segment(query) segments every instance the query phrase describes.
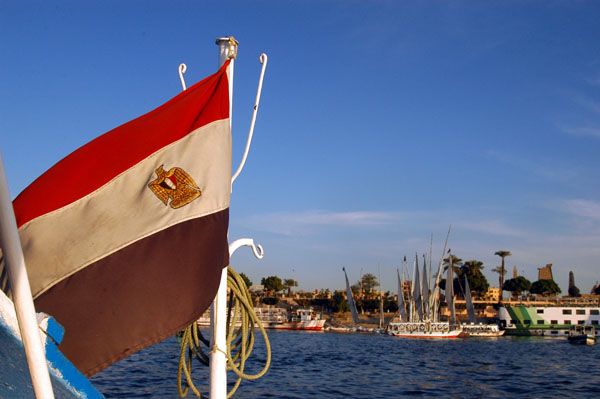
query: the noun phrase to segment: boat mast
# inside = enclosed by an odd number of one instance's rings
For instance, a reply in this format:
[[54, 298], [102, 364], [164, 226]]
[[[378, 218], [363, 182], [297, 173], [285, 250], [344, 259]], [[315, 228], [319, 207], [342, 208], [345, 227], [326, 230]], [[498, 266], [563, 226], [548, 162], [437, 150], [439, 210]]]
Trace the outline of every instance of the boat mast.
[[[211, 308], [211, 348], [209, 361], [210, 369], [209, 396], [212, 399], [225, 399], [227, 396], [227, 373], [226, 368], [227, 362], [226, 355], [227, 351], [226, 336], [226, 327], [227, 279], [227, 268], [223, 268], [219, 288]], [[229, 91], [229, 104], [230, 128], [231, 130], [232, 111], [234, 62], [237, 52], [238, 42], [232, 37], [218, 38], [215, 43], [219, 46], [219, 59], [218, 57], [219, 69], [227, 60], [231, 60], [228, 73]]]
[[53, 399], [54, 396], [45, 354], [40, 337], [40, 333], [36, 315], [19, 235], [7, 181], [2, 157], [0, 152], [0, 245], [2, 249], [11, 289], [13, 296], [15, 309], [20, 332], [25, 351], [33, 388], [36, 398], [41, 399]]
[[[410, 272], [410, 268], [408, 265], [408, 260], [406, 263], [406, 268], [407, 280], [410, 281], [409, 298], [409, 304], [408, 302], [409, 308], [409, 320], [410, 322], [414, 322], [415, 313], [414, 290], [414, 274], [412, 277]], [[414, 263], [413, 261], [413, 265], [414, 267]]]
[[427, 272], [427, 263], [426, 258], [424, 253], [423, 256], [423, 262], [422, 285], [422, 291], [421, 289], [423, 300], [423, 321], [427, 320], [431, 320], [429, 313], [429, 297], [430, 295], [429, 280]]
[[435, 322], [439, 321], [439, 302], [440, 290], [439, 285], [441, 278], [442, 269], [444, 258], [445, 253], [448, 242], [450, 231], [451, 226], [450, 225], [447, 235], [443, 249], [441, 258], [439, 264], [437, 273], [435, 281], [433, 288], [433, 294], [430, 298], [430, 309], [432, 309], [432, 315], [431, 320]]
[[346, 286], [346, 292], [348, 304], [350, 309], [353, 320], [354, 325], [358, 327], [359, 321], [359, 319], [357, 311], [355, 301], [354, 303], [353, 295], [349, 282], [345, 268], [346, 267], [342, 267], [345, 276]]
[[400, 318], [400, 321], [405, 322], [407, 322], [406, 308], [404, 298], [403, 288], [404, 284], [404, 269], [402, 273], [402, 279], [400, 276], [400, 272], [397, 268], [398, 280], [398, 310]]
[[383, 299], [381, 281], [381, 277], [380, 266], [378, 263], [378, 268], [380, 293], [380, 320], [379, 327], [380, 329], [383, 328], [384, 324], [383, 307]]
[[465, 298], [468, 315], [470, 323], [476, 323], [476, 317], [473, 304], [468, 281], [466, 273], [464, 277], [465, 287]]
[[454, 301], [454, 295], [453, 282], [454, 277], [453, 265], [454, 261], [452, 253], [449, 256], [449, 264], [447, 272], [446, 287], [445, 285], [446, 299], [447, 305], [450, 311], [450, 315], [449, 324], [451, 325], [456, 322], [455, 308]]
[[[429, 271], [428, 275], [430, 279], [433, 276], [432, 273], [432, 263], [433, 239], [433, 232], [431, 235], [430, 242], [429, 261]], [[428, 287], [430, 294], [433, 290], [433, 288], [431, 285], [431, 281], [428, 281]]]
[[418, 255], [415, 253], [415, 262], [413, 283], [413, 294], [415, 305], [415, 317], [417, 322], [421, 322], [423, 318], [423, 311], [422, 300], [421, 285], [419, 271]]

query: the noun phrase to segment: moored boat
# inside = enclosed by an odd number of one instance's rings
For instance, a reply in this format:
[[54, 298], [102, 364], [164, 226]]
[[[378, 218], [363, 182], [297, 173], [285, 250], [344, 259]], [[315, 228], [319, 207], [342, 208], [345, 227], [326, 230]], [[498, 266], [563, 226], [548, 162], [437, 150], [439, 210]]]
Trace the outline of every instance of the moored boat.
[[478, 323], [476, 317], [467, 276], [464, 276], [465, 298], [467, 311], [469, 320], [469, 324], [463, 324], [463, 332], [473, 337], [498, 337], [503, 335], [505, 331], [500, 329], [498, 324], [495, 323], [491, 324]]
[[285, 330], [301, 330], [322, 331], [326, 320], [321, 315], [317, 313], [311, 308], [307, 308], [303, 309], [297, 309], [293, 314], [289, 315], [286, 321], [280, 322], [279, 321], [273, 322], [269, 322], [262, 325], [266, 328]]
[[[286, 309], [282, 308], [262, 307], [258, 307], [253, 309], [258, 319], [264, 328], [269, 328], [268, 326], [272, 324], [276, 324], [285, 322], [288, 318]], [[209, 327], [211, 323], [210, 314], [210, 310], [209, 308], [197, 321], [198, 326], [203, 327]], [[239, 320], [233, 325], [237, 328], [241, 325]], [[255, 327], [259, 327], [256, 324]]]
[[[293, 330], [307, 330], [322, 331], [326, 320], [319, 314], [315, 312], [312, 308], [300, 309], [295, 310], [293, 313], [289, 313], [285, 308], [254, 308], [255, 313], [263, 328], [268, 329]], [[197, 320], [197, 324], [201, 327], [210, 327], [210, 311], [207, 311]], [[234, 326], [239, 327], [239, 320]]]
[[463, 332], [462, 327], [451, 325], [447, 322], [391, 322], [388, 327], [388, 334], [398, 337], [411, 338], [459, 338]]
[[572, 327], [569, 329], [568, 342], [573, 344], [586, 345], [596, 345], [596, 334], [594, 326], [578, 325]]
[[[454, 256], [450, 255], [447, 259], [441, 259], [432, 291], [430, 291], [425, 258], [423, 266], [422, 279], [420, 278], [418, 261], [418, 257], [415, 257], [413, 276], [413, 282], [408, 293], [408, 300], [404, 301], [404, 280], [398, 271], [398, 298], [399, 316], [397, 320], [390, 323], [387, 328], [387, 333], [396, 337], [411, 338], [456, 338], [468, 336], [456, 320], [454, 304], [453, 284], [446, 284], [445, 294], [447, 305], [450, 310], [450, 318], [446, 321], [441, 321], [439, 315], [440, 301], [439, 297], [441, 272], [445, 260], [447, 264], [447, 281], [452, 281]], [[407, 303], [409, 312], [404, 309]], [[443, 253], [445, 253], [445, 244]]]
[[462, 327], [464, 333], [468, 333], [472, 337], [498, 337], [504, 335], [505, 330], [501, 330], [497, 324], [470, 323], [468, 324], [463, 324]]
[[[572, 304], [568, 305], [549, 305], [545, 304], [536, 306], [524, 305], [504, 305], [499, 307], [498, 314], [501, 327], [506, 331], [506, 335], [535, 336], [567, 336], [571, 327], [582, 325], [586, 325], [597, 326], [600, 322], [600, 306], [596, 304], [581, 305], [577, 306]], [[594, 336], [598, 336], [598, 330], [595, 328]]]
[[330, 326], [324, 328], [324, 331], [339, 333], [353, 333], [357, 331], [358, 330], [354, 327], [340, 327]]

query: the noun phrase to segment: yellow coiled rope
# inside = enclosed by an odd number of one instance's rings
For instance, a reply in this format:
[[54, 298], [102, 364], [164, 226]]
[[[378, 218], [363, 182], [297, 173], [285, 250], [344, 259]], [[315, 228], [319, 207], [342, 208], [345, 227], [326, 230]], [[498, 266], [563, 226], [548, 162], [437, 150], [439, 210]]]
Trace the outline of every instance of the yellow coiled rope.
[[[269, 341], [265, 330], [255, 313], [249, 291], [242, 277], [230, 267], [228, 267], [228, 284], [229, 294], [227, 320], [227, 369], [232, 371], [238, 376], [235, 384], [226, 397], [231, 397], [243, 380], [254, 380], [263, 376], [269, 368], [271, 359], [271, 350]], [[209, 357], [202, 348], [202, 344], [209, 348], [210, 344], [208, 340], [204, 338], [198, 327], [197, 323], [193, 323], [182, 332], [181, 338], [181, 347], [177, 379], [179, 397], [185, 397], [190, 388], [197, 397], [206, 398], [198, 390], [192, 380], [192, 362], [195, 357], [202, 364], [209, 366]], [[256, 325], [260, 330], [264, 339], [267, 356], [265, 365], [259, 373], [251, 375], [244, 372], [245, 366], [254, 346], [254, 329]], [[182, 371], [186, 378], [185, 387], [182, 385]]]

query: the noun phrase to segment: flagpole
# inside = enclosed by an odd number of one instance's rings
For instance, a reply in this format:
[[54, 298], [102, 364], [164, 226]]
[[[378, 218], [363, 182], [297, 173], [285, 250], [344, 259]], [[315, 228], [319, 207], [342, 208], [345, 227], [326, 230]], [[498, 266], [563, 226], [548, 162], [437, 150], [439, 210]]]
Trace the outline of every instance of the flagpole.
[[33, 301], [20, 240], [11, 200], [2, 157], [0, 152], [0, 245], [4, 257], [18, 322], [35, 395], [39, 399], [53, 399], [54, 396], [45, 355], [41, 340]]
[[[211, 307], [211, 348], [209, 361], [210, 365], [209, 399], [225, 399], [227, 396], [227, 373], [226, 369], [227, 361], [226, 355], [227, 351], [226, 338], [226, 314], [227, 292], [227, 268], [223, 268], [219, 288], [215, 298]], [[216, 43], [219, 47], [219, 68], [229, 59], [232, 60], [229, 69], [228, 81], [229, 83], [230, 126], [231, 128], [232, 112], [233, 84], [234, 61], [237, 50], [237, 46], [238, 42], [232, 37], [226, 38], [217, 38]]]

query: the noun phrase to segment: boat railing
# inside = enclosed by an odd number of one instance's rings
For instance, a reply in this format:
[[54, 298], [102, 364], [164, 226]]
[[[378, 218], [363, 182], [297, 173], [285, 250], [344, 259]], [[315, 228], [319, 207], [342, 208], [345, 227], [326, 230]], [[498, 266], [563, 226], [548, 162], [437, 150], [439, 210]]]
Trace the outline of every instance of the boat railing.
[[581, 335], [586, 334], [590, 335], [595, 336], [595, 327], [592, 325], [575, 325], [570, 328], [569, 329], [569, 336]]
[[396, 332], [448, 332], [451, 330], [451, 326], [447, 323], [443, 322], [391, 322], [389, 326], [390, 331]]

